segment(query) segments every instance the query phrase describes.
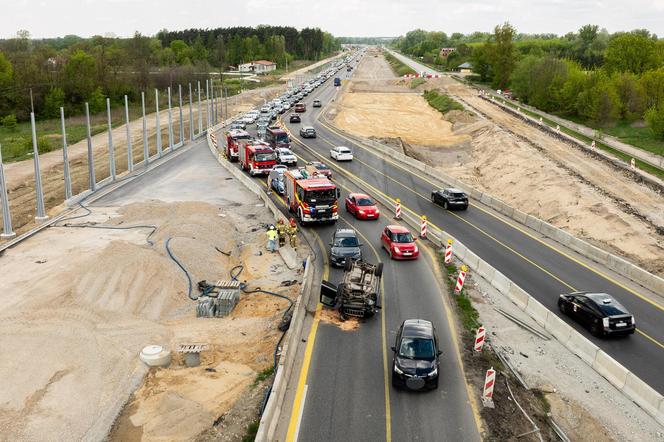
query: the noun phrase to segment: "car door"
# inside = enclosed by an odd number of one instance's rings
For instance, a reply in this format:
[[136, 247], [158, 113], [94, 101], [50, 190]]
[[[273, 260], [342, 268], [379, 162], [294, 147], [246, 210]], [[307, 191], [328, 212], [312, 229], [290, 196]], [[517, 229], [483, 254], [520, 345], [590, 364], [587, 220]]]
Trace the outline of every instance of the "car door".
[[388, 251], [390, 248], [390, 244], [389, 246], [390, 238], [390, 232], [388, 228], [385, 228], [381, 235], [381, 240], [383, 247], [385, 247]]
[[583, 324], [587, 326], [593, 323], [594, 317], [592, 313], [592, 307], [589, 300], [582, 296], [577, 296], [576, 301], [574, 305], [576, 308], [576, 316], [578, 321]]

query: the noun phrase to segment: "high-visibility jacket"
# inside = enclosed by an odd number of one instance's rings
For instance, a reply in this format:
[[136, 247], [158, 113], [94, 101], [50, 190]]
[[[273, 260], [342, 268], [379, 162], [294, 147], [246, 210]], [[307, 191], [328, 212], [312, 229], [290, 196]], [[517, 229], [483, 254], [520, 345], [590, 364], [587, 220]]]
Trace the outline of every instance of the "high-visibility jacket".
[[276, 230], [268, 230], [267, 233], [268, 239], [271, 240], [276, 240], [278, 234]]

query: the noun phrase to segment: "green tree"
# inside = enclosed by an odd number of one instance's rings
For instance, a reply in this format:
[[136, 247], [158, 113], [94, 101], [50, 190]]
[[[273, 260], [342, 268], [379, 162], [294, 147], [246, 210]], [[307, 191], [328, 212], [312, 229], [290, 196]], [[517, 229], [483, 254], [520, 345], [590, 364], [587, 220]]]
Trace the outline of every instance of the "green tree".
[[487, 82], [492, 80], [493, 74], [490, 58], [490, 54], [494, 45], [490, 42], [474, 47], [471, 58], [474, 72], [479, 75], [482, 82]]
[[13, 114], [9, 114], [2, 118], [2, 126], [11, 131], [15, 131], [17, 127], [17, 119], [15, 115]]
[[647, 122], [649, 127], [655, 136], [659, 137], [660, 139], [664, 139], [664, 103], [660, 103], [658, 106], [654, 106], [648, 109], [645, 114], [645, 118]]
[[513, 40], [516, 30], [507, 22], [502, 25], [495, 27], [493, 36], [494, 42], [491, 48], [490, 55], [490, 62], [492, 67], [493, 75], [492, 85], [496, 88], [506, 88], [513, 70], [516, 63], [516, 57]]
[[93, 114], [101, 112], [106, 109], [106, 98], [101, 88], [97, 87], [89, 96], [87, 101], [88, 101], [90, 113]]
[[614, 88], [620, 98], [621, 104], [621, 117], [626, 120], [631, 121], [641, 118], [645, 109], [646, 99], [644, 90], [637, 76], [631, 73], [615, 73], [611, 78]]
[[65, 93], [63, 89], [58, 87], [52, 87], [47, 94], [45, 98], [43, 109], [43, 115], [48, 118], [55, 118], [60, 116], [60, 107], [64, 107], [65, 101]]
[[64, 71], [64, 90], [71, 101], [75, 103], [80, 103], [94, 91], [96, 86], [96, 74], [95, 58], [91, 55], [79, 49], [74, 52], [66, 63]]
[[592, 74], [587, 87], [579, 94], [577, 101], [577, 108], [579, 115], [587, 119], [600, 126], [605, 126], [617, 120], [620, 116], [621, 105], [620, 98], [607, 75], [602, 71], [597, 71]]
[[650, 108], [664, 102], [664, 68], [659, 68], [661, 69], [646, 72], [641, 77], [639, 82], [643, 88], [646, 102], [645, 104], [646, 108]]
[[637, 74], [641, 74], [646, 71], [658, 68], [661, 64], [661, 60], [658, 55], [656, 44], [652, 39], [648, 38], [641, 34], [626, 33], [617, 35], [611, 39], [605, 54], [605, 67], [608, 72], [629, 72]]

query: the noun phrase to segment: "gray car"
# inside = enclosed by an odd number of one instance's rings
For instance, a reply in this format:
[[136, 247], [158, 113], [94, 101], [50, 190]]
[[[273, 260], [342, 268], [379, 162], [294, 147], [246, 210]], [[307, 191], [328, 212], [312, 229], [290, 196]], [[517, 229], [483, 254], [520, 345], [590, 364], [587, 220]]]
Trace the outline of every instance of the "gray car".
[[330, 247], [330, 264], [337, 266], [344, 266], [347, 259], [357, 260], [361, 259], [362, 255], [361, 249], [362, 245], [358, 240], [356, 233], [353, 229], [339, 229], [334, 233]]

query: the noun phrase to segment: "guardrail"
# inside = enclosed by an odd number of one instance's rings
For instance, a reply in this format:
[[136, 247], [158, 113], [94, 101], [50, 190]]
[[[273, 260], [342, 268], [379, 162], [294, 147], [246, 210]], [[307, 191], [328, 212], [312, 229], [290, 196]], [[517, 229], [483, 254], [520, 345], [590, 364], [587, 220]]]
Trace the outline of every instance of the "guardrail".
[[[506, 276], [475, 254], [460, 241], [445, 231], [429, 225], [427, 237], [436, 247], [443, 248], [449, 238], [454, 241], [454, 255], [478, 275], [482, 277], [553, 336], [570, 351], [584, 361], [599, 374], [664, 426], [664, 397], [557, 316]], [[433, 178], [440, 180], [441, 173], [437, 171], [438, 176], [431, 175], [433, 169], [420, 162], [370, 140], [360, 140], [363, 144], [374, 147], [391, 157], [404, 157], [399, 159], [417, 168]], [[473, 197], [488, 205], [502, 205], [504, 211], [516, 211], [500, 201], [466, 186]], [[421, 220], [417, 216], [402, 210], [402, 220], [419, 232]], [[520, 212], [524, 224], [541, 228], [545, 225], [553, 227], [542, 221]], [[394, 211], [397, 206], [394, 201], [379, 194], [373, 197], [386, 207]], [[458, 180], [453, 180], [454, 185], [460, 188]], [[353, 177], [346, 176], [350, 181], [354, 181]], [[360, 187], [362, 183], [354, 183]], [[571, 239], [575, 239], [565, 232]]]
[[[279, 421], [287, 386], [293, 373], [297, 344], [300, 340], [306, 313], [306, 307], [309, 302], [312, 291], [314, 287], [313, 280], [314, 271], [311, 267], [312, 260], [310, 255], [306, 261], [301, 290], [295, 305], [286, 343], [282, 349], [270, 395], [260, 421], [255, 441], [263, 442], [272, 441]], [[224, 126], [223, 122], [209, 129], [207, 138], [208, 146], [218, 162], [242, 184], [264, 201], [265, 205], [272, 213], [276, 219], [284, 216], [274, 203], [258, 184], [239, 169], [231, 165], [215, 147], [210, 138], [210, 134]]]

